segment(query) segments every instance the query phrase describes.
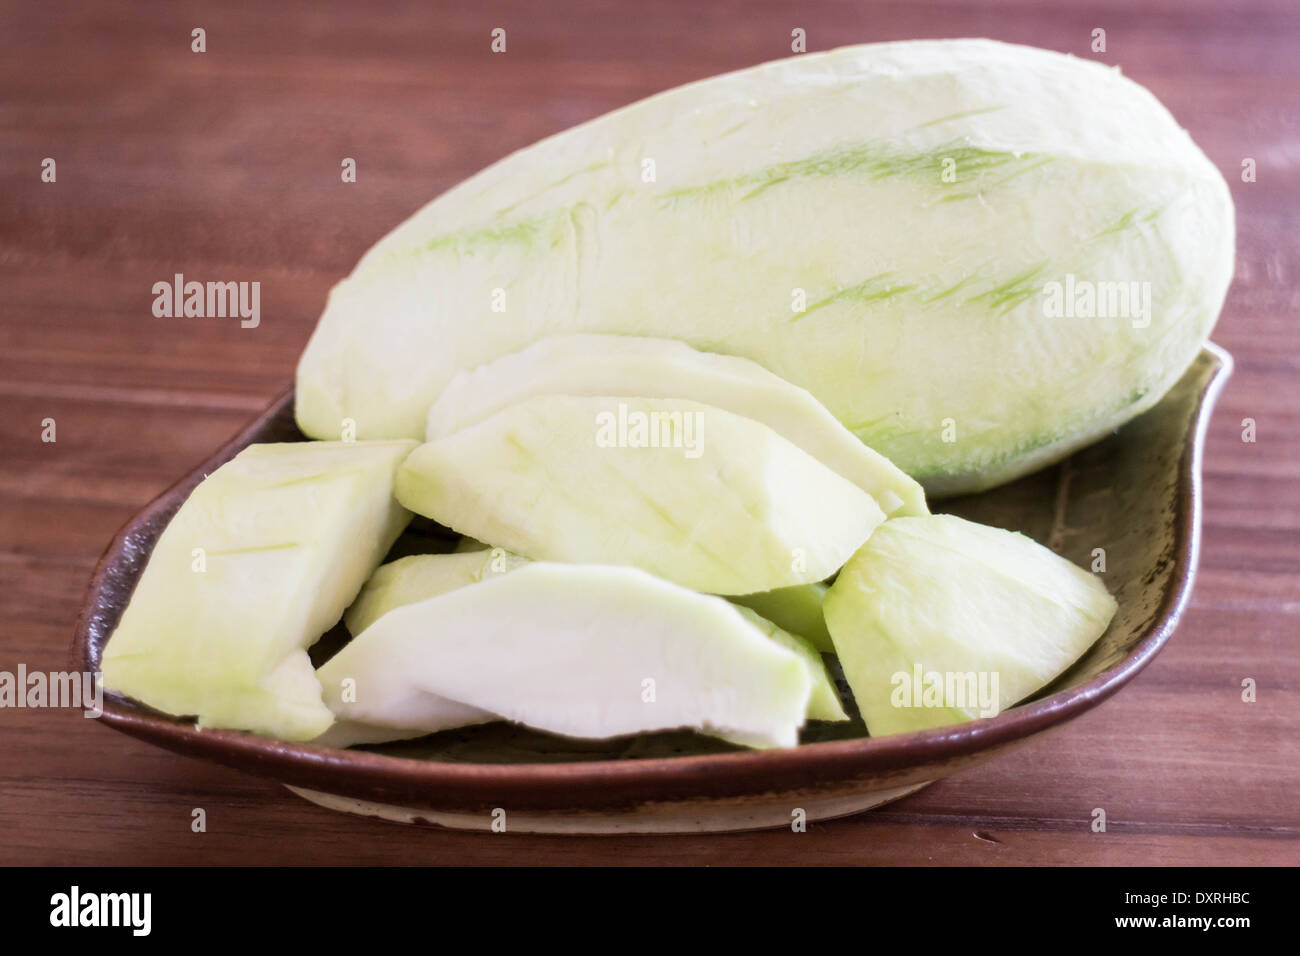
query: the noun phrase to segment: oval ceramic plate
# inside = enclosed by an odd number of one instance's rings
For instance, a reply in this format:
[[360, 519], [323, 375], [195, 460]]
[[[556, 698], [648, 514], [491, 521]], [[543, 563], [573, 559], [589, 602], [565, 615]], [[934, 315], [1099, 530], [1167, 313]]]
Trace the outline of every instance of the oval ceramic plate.
[[[510, 830], [565, 833], [726, 831], [788, 825], [796, 807], [815, 820], [847, 815], [884, 803], [1025, 742], [1097, 705], [1134, 676], [1168, 639], [1191, 592], [1199, 541], [1201, 449], [1211, 408], [1232, 367], [1229, 354], [1210, 344], [1161, 403], [1112, 435], [1051, 468], [982, 494], [943, 501], [937, 509], [1027, 534], [1084, 567], [1091, 566], [1093, 548], [1106, 549], [1106, 582], [1120, 607], [1108, 631], [1071, 669], [1029, 701], [991, 718], [924, 732], [869, 739], [861, 722], [811, 725], [797, 748], [748, 752], [693, 734], [664, 734], [611, 742], [572, 741], [497, 723], [364, 750], [337, 750], [197, 727], [116, 695], [106, 695], [102, 720], [116, 729], [173, 750], [279, 780], [306, 798], [336, 809], [399, 820], [486, 830], [504, 809]], [[243, 432], [128, 523], [100, 560], [77, 628], [73, 652], [76, 669], [98, 671], [100, 655], [163, 528], [198, 481], [250, 443], [305, 440], [294, 424], [291, 392], [285, 394]], [[432, 527], [416, 525], [398, 543], [394, 551], [447, 550], [452, 543]], [[312, 652], [322, 660], [346, 637], [337, 627]]]

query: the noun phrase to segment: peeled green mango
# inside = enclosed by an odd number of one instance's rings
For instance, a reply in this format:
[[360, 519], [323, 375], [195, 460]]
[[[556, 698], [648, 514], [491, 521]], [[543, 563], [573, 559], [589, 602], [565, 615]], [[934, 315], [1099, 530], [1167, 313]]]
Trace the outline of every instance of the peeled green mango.
[[1070, 666], [1103, 634], [1116, 610], [1116, 602], [1097, 578], [1025, 536], [946, 515], [901, 518], [884, 523], [844, 567], [825, 598], [824, 613], [842, 667], [870, 733], [874, 736], [938, 727], [996, 714], [1044, 687]]
[[363, 438], [422, 437], [427, 411], [455, 375], [553, 335], [592, 332], [678, 338], [699, 349], [745, 357], [809, 392], [860, 439], [937, 494], [977, 490], [1040, 467], [1103, 435], [1157, 402], [1195, 356], [1215, 321], [1233, 271], [1234, 208], [1221, 175], [1155, 97], [1110, 66], [1048, 51], [982, 40], [923, 41], [860, 46], [789, 58], [672, 90], [546, 139], [491, 166], [431, 202], [373, 247], [335, 289], [298, 367], [296, 412], [306, 434], [333, 438], [350, 418]]
[[[804, 656], [781, 645], [730, 602], [684, 589], [630, 567], [532, 563], [505, 574], [388, 611], [318, 671], [329, 702], [343, 720], [431, 732], [476, 721], [472, 713], [495, 715], [533, 728], [573, 737], [598, 739], [687, 727], [755, 747], [794, 746], [808, 709], [813, 684]], [[469, 717], [449, 711], [454, 705], [474, 709]], [[336, 690], [348, 686], [351, 699]]]
[[497, 549], [437, 554], [422, 554], [405, 557], [379, 567], [365, 584], [356, 599], [343, 616], [350, 634], [358, 635], [385, 613], [395, 607], [421, 600], [480, 581], [489, 576], [513, 570], [528, 560]]
[[816, 582], [736, 597], [731, 599], [736, 603], [746, 606], [785, 630], [803, 638], [822, 653], [836, 653], [823, 615], [823, 602], [828, 589], [827, 584]]
[[581, 334], [544, 339], [527, 348], [467, 372], [458, 373], [429, 411], [425, 440], [434, 440], [480, 421], [518, 401], [539, 395], [614, 396], [691, 400], [718, 407], [766, 425], [872, 495], [887, 515], [929, 514], [920, 485], [845, 429], [811, 394], [746, 359], [697, 351], [681, 341], [641, 337]]
[[820, 580], [835, 572], [885, 517], [872, 497], [764, 425], [721, 409], [690, 401], [541, 395], [516, 403], [480, 422], [421, 446], [401, 468], [395, 490], [403, 505], [459, 532], [537, 560], [631, 565], [690, 588], [714, 594], [745, 594]]
[[103, 652], [104, 685], [171, 715], [197, 715], [200, 726], [242, 729], [287, 740], [315, 738], [333, 722], [305, 649], [335, 624], [412, 516], [393, 499], [393, 476], [415, 441], [254, 444], [201, 481], [160, 536], [120, 622]]

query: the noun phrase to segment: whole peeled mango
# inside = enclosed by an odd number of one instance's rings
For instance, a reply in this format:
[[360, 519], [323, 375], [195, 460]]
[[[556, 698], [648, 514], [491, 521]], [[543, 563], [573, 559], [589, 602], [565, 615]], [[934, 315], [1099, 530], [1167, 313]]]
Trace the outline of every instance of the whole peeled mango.
[[883, 43], [795, 57], [680, 87], [522, 149], [440, 196], [379, 242], [335, 289], [298, 368], [296, 413], [305, 433], [335, 439], [350, 419], [361, 438], [422, 438], [427, 412], [453, 376], [551, 336], [589, 332], [680, 339], [699, 349], [748, 358], [813, 395], [855, 435], [938, 495], [979, 490], [1057, 460], [1155, 404], [1195, 357], [1216, 319], [1233, 271], [1234, 221], [1231, 198], [1221, 175], [1155, 97], [1111, 67], [1061, 54], [982, 40]]

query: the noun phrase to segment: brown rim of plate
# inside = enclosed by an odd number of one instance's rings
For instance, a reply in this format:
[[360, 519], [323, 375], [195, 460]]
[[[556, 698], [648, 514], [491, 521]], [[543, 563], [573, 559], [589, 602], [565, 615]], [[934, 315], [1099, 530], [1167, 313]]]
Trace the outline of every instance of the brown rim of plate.
[[[360, 750], [339, 750], [302, 743], [288, 743], [237, 731], [201, 730], [189, 722], [137, 708], [106, 695], [101, 720], [116, 729], [170, 749], [304, 787], [418, 799], [423, 795], [441, 805], [481, 806], [489, 799], [497, 804], [540, 807], [597, 806], [701, 796], [721, 797], [819, 787], [858, 777], [903, 774], [925, 767], [973, 762], [981, 752], [1007, 747], [1074, 718], [1114, 693], [1148, 664], [1172, 633], [1190, 597], [1195, 577], [1200, 537], [1202, 451], [1210, 412], [1233, 366], [1230, 354], [1208, 342], [1205, 348], [1217, 363], [1199, 396], [1191, 438], [1180, 459], [1175, 530], [1173, 588], [1166, 594], [1152, 627], [1123, 661], [1087, 682], [989, 718], [951, 727], [879, 737], [811, 743], [791, 748], [672, 757], [581, 762], [488, 764], [426, 761]], [[293, 402], [293, 388], [289, 388], [249, 425], [200, 466], [155, 499], [121, 529], [96, 566], [72, 642], [73, 668], [92, 671], [91, 626], [106, 579], [128, 556], [128, 536], [157, 513], [179, 503], [202, 478], [254, 440], [260, 431]]]

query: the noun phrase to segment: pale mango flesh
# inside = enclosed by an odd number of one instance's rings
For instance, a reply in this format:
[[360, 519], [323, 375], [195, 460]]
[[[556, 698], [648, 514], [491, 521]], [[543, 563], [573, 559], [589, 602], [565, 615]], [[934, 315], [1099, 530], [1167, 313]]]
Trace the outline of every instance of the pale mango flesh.
[[821, 653], [807, 640], [780, 627], [747, 607], [733, 601], [744, 618], [768, 636], [772, 640], [796, 653], [805, 664], [812, 683], [812, 687], [807, 714], [808, 719], [836, 722], [849, 720]]
[[721, 409], [689, 401], [542, 395], [521, 401], [479, 422], [417, 448], [399, 472], [395, 492], [404, 506], [464, 534], [535, 560], [631, 565], [698, 591], [724, 595], [745, 594], [822, 580], [837, 570], [885, 517], [872, 497], [764, 425]]
[[[496, 548], [489, 551], [413, 555], [387, 564], [377, 569], [345, 616], [350, 631], [356, 636], [393, 609], [414, 603], [523, 567], [529, 561]], [[372, 698], [386, 701], [379, 716], [392, 722], [388, 728], [361, 722], [357, 719], [366, 709], [354, 706], [342, 707], [342, 686], [335, 687], [328, 675], [324, 679], [327, 705], [350, 718], [335, 724], [320, 742], [341, 746], [351, 743], [374, 743], [462, 725], [484, 722], [490, 715], [449, 705], [426, 694], [412, 695], [401, 674], [388, 669], [382, 655], [367, 650], [363, 658], [374, 676], [368, 683], [385, 681], [385, 693], [370, 692]], [[819, 651], [803, 638], [786, 631], [747, 608], [740, 608], [743, 617], [772, 640], [796, 653], [806, 665], [812, 685], [806, 717], [813, 720], [840, 721], [849, 719]], [[580, 604], [573, 609], [577, 617], [584, 613]]]
[[[425, 733], [462, 725], [443, 708], [451, 702], [533, 728], [572, 737], [602, 739], [670, 729], [692, 729], [756, 747], [794, 746], [809, 707], [812, 685], [806, 659], [771, 638], [726, 600], [689, 591], [633, 568], [536, 563], [387, 612], [323, 666], [318, 673], [331, 705], [344, 720], [370, 725], [409, 726], [422, 723]], [[333, 691], [351, 681], [351, 701]]]
[[[353, 651], [353, 680], [362, 672], [368, 690], [366, 701], [345, 700], [352, 690], [323, 669], [319, 673], [327, 706], [341, 718], [313, 743], [336, 747], [378, 743], [417, 737], [435, 731], [483, 723], [498, 719], [490, 713], [413, 688], [403, 675], [388, 668], [381, 656], [356, 657]], [[508, 572], [529, 562], [525, 559], [462, 537], [466, 550], [443, 554], [416, 554], [382, 565], [371, 576], [344, 615], [344, 623], [355, 639], [388, 611], [482, 581], [485, 577]]]
[[789, 632], [803, 638], [820, 652], [834, 654], [834, 647], [823, 615], [823, 602], [829, 586], [824, 583], [817, 582], [735, 597], [734, 602], [745, 606]]
[[929, 514], [920, 485], [845, 429], [811, 394], [744, 358], [700, 352], [680, 341], [642, 337], [581, 334], [544, 339], [530, 347], [454, 377], [429, 411], [425, 439], [431, 441], [480, 421], [518, 401], [539, 395], [610, 396], [692, 400], [717, 407], [764, 424], [873, 496], [887, 516]]
[[412, 555], [383, 565], [375, 571], [344, 615], [345, 624], [352, 635], [358, 635], [389, 610], [478, 582], [491, 575], [505, 573], [527, 562], [524, 558], [497, 549], [467, 551], [444, 554], [422, 554]]
[[1099, 579], [1025, 536], [946, 515], [892, 519], [880, 527], [841, 571], [825, 599], [824, 613], [843, 671], [872, 737], [943, 726], [995, 715], [1052, 682], [1102, 636], [1116, 610], [1116, 603]]
[[1196, 355], [1218, 315], [1233, 270], [1234, 214], [1224, 179], [1157, 99], [1111, 67], [1052, 52], [982, 40], [926, 41], [859, 46], [790, 58], [672, 90], [576, 127], [509, 156], [434, 200], [379, 242], [335, 289], [298, 367], [298, 423], [313, 438], [337, 438], [348, 419], [365, 438], [421, 438], [429, 409], [454, 376], [551, 336], [590, 332], [680, 339], [699, 349], [748, 358], [813, 395], [849, 430], [937, 495], [978, 490], [1024, 474], [1098, 438], [1157, 402]]
[[196, 716], [202, 727], [243, 729], [289, 741], [318, 737], [333, 721], [305, 650], [335, 624], [412, 516], [393, 497], [393, 476], [415, 441], [252, 445], [201, 481], [160, 536], [120, 622], [103, 652], [104, 685], [171, 715]]

